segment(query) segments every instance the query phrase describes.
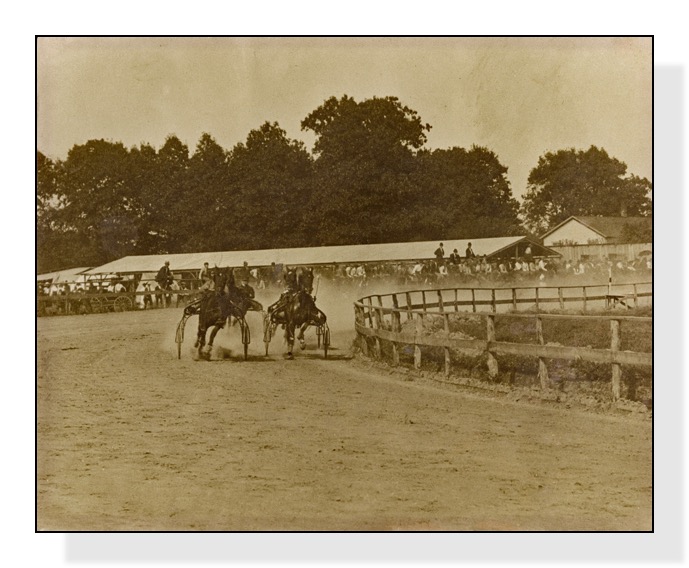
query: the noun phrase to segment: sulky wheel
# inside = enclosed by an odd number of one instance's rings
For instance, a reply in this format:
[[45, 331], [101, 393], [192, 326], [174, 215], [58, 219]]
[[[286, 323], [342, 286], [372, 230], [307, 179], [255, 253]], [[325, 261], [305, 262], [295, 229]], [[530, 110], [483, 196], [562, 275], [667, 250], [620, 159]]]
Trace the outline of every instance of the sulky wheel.
[[323, 340], [324, 358], [327, 359], [329, 344], [330, 346], [330, 332], [328, 327], [327, 324], [325, 324], [322, 331], [323, 335]]
[[115, 299], [113, 305], [114, 311], [119, 312], [128, 311], [132, 309], [133, 305], [131, 298], [124, 296], [120, 296]]
[[263, 339], [265, 346], [265, 352], [266, 356], [268, 355], [269, 347], [270, 342], [272, 337], [272, 323], [269, 315], [264, 315], [263, 326], [264, 335]]
[[239, 319], [242, 336], [242, 341], [244, 349], [244, 359], [247, 360], [248, 358], [248, 347], [250, 343], [250, 330], [248, 325], [244, 319]]

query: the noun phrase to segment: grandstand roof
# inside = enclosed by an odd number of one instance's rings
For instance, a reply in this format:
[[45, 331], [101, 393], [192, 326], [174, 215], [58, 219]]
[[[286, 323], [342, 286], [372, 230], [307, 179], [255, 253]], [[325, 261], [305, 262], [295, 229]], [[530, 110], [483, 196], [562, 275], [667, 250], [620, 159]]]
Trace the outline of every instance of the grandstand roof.
[[[89, 270], [87, 274], [156, 272], [168, 260], [173, 272], [200, 270], [204, 262], [208, 262], [210, 266], [231, 267], [242, 266], [245, 260], [251, 267], [268, 266], [272, 263], [291, 265], [313, 265], [346, 264], [389, 261], [408, 261], [434, 258], [434, 252], [438, 246], [439, 241], [354, 245], [237, 251], [133, 256], [128, 256]], [[526, 237], [525, 236], [453, 240], [443, 241], [446, 259], [455, 247], [463, 258], [468, 242], [471, 242], [476, 256], [492, 256], [511, 255], [512, 250], [524, 243], [531, 244], [534, 256], [560, 256], [558, 253]]]
[[37, 275], [37, 281], [45, 281], [50, 280], [54, 281], [69, 282], [74, 281], [76, 277], [87, 271], [91, 267], [79, 267], [70, 269]]

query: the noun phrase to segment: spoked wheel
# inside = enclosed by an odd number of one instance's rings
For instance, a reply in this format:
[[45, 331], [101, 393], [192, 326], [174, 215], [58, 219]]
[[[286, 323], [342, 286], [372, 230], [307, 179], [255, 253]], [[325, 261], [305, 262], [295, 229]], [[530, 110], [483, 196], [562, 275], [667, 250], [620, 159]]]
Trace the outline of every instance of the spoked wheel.
[[239, 320], [242, 336], [242, 341], [244, 348], [244, 360], [248, 360], [248, 346], [250, 342], [250, 331], [249, 327], [243, 317], [242, 319]]
[[184, 333], [185, 325], [187, 320], [190, 316], [185, 311], [182, 318], [177, 327], [175, 339], [177, 345], [178, 359], [181, 359], [181, 346], [184, 339]]
[[263, 339], [265, 346], [265, 351], [266, 357], [268, 354], [270, 341], [271, 341], [273, 329], [273, 324], [271, 320], [270, 315], [266, 314], [263, 321], [263, 329], [264, 335]]
[[118, 312], [127, 311], [131, 310], [133, 308], [133, 304], [132, 299], [126, 296], [120, 296], [115, 299], [113, 305], [114, 311]]
[[330, 332], [327, 324], [322, 325], [323, 344], [324, 354], [324, 358], [327, 359], [328, 351], [330, 344]]

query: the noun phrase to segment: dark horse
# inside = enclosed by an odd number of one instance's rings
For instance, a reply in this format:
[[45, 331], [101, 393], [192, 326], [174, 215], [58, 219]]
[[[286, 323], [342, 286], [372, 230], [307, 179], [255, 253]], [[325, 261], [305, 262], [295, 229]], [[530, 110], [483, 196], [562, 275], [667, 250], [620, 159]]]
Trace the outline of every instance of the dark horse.
[[[199, 315], [197, 337], [194, 347], [198, 349], [199, 358], [209, 359], [215, 337], [220, 329], [224, 328], [228, 318], [234, 318], [240, 325], [244, 347], [244, 358], [248, 357], [249, 329], [244, 318], [249, 309], [262, 311], [262, 306], [251, 298], [251, 294], [243, 287], [236, 286], [233, 269], [215, 269], [214, 281], [215, 287], [214, 291], [204, 291], [203, 295], [185, 307], [182, 320], [178, 326], [177, 342], [180, 346], [183, 339], [184, 322], [192, 315]], [[213, 328], [207, 344], [206, 337], [209, 328]], [[182, 348], [178, 347], [178, 357]]]
[[327, 357], [327, 347], [329, 343], [329, 333], [327, 329], [327, 319], [324, 313], [316, 307], [314, 299], [305, 289], [301, 288], [270, 307], [266, 316], [268, 331], [266, 345], [267, 350], [272, 329], [277, 325], [283, 325], [288, 349], [287, 358], [293, 359], [293, 350], [296, 327], [300, 328], [298, 339], [303, 350], [305, 346], [304, 333], [308, 326], [317, 326], [319, 331], [319, 338], [321, 331], [328, 335], [327, 344], [324, 336], [324, 348]]

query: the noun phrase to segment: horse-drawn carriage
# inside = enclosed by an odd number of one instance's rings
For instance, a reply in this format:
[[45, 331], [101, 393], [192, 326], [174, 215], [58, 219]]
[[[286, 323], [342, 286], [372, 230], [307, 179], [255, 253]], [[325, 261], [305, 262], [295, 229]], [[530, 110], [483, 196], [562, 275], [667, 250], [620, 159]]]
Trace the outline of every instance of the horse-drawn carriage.
[[[285, 294], [264, 312], [261, 304], [253, 299], [252, 289], [245, 286], [236, 286], [232, 269], [215, 269], [213, 290], [202, 291], [184, 307], [182, 318], [177, 327], [175, 340], [177, 344], [178, 358], [181, 358], [181, 345], [184, 339], [184, 331], [187, 320], [194, 315], [199, 316], [199, 321], [195, 346], [198, 350], [199, 358], [209, 359], [214, 339], [219, 330], [229, 321], [231, 325], [239, 324], [245, 361], [248, 357], [248, 347], [250, 343], [250, 329], [245, 318], [247, 311], [257, 311], [263, 313], [263, 338], [267, 356], [270, 342], [279, 324], [285, 329], [285, 336], [288, 347], [287, 358], [293, 358], [292, 352], [295, 339], [295, 330], [299, 328], [298, 339], [303, 350], [306, 346], [304, 333], [308, 327], [315, 326], [318, 340], [318, 348], [323, 347], [326, 359], [330, 341], [330, 333], [325, 314], [315, 306], [315, 298], [309, 292], [311, 287], [303, 287]], [[213, 330], [207, 343], [206, 336], [208, 329]]]
[[[318, 309], [319, 315], [310, 319], [301, 326], [299, 334], [296, 338], [299, 340], [301, 349], [305, 349], [306, 345], [304, 337], [304, 331], [310, 326], [314, 326], [316, 330], [318, 348], [323, 347], [324, 353], [324, 358], [327, 358], [328, 350], [330, 343], [330, 332], [327, 323], [325, 314]], [[284, 325], [286, 330], [288, 345], [288, 357], [293, 358], [292, 350], [294, 342], [294, 327], [291, 332], [292, 336], [291, 344], [289, 337], [290, 331], [287, 323], [279, 317], [268, 312], [264, 316], [263, 332], [264, 330], [263, 338], [265, 345], [265, 352], [268, 356], [270, 342], [276, 331], [278, 325]]]
[[285, 337], [288, 349], [287, 358], [293, 358], [293, 347], [295, 339], [295, 332], [298, 327], [300, 331], [296, 337], [303, 351], [306, 347], [304, 335], [307, 328], [312, 326], [316, 328], [318, 348], [324, 348], [324, 357], [327, 358], [328, 349], [330, 345], [330, 333], [327, 322], [327, 316], [315, 305], [315, 296], [311, 295], [313, 279], [313, 273], [310, 271], [305, 273], [309, 278], [301, 282], [296, 289], [283, 294], [279, 300], [270, 306], [264, 316], [263, 335], [266, 355], [268, 355], [270, 342], [278, 326], [282, 326], [285, 330]]
[[[208, 290], [197, 296], [185, 306], [182, 318], [177, 327], [176, 336], [176, 341], [178, 348], [178, 358], [181, 358], [181, 347], [184, 337], [184, 330], [186, 322], [191, 316], [198, 315], [199, 321], [195, 346], [198, 350], [199, 358], [209, 359], [215, 337], [220, 329], [229, 321], [231, 325], [239, 323], [245, 361], [248, 357], [248, 346], [250, 342], [250, 329], [245, 318], [247, 311], [263, 311], [262, 305], [254, 300], [244, 287], [236, 286], [232, 269], [224, 270], [216, 270], [214, 291]], [[206, 344], [206, 336], [208, 329], [212, 329], [210, 337]]]
[[135, 294], [131, 293], [111, 293], [106, 292], [96, 295], [92, 295], [88, 297], [91, 313], [103, 313], [111, 311], [118, 312], [128, 311], [134, 309], [135, 303]]

